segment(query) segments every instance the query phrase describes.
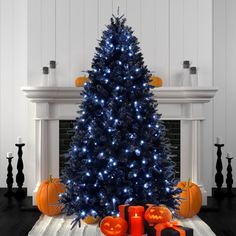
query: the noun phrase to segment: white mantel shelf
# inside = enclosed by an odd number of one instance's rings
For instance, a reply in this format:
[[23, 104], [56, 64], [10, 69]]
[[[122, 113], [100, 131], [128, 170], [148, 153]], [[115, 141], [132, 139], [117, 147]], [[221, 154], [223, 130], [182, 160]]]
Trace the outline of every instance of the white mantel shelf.
[[[151, 90], [154, 94], [154, 96], [160, 104], [174, 104], [179, 103], [177, 104], [194, 103], [206, 103], [210, 101], [214, 96], [218, 89], [213, 87], [195, 87], [197, 88], [189, 87], [163, 87], [159, 88], [155, 88]], [[36, 103], [80, 103], [82, 99], [81, 92], [83, 91], [83, 87], [22, 87], [22, 90], [30, 101]]]

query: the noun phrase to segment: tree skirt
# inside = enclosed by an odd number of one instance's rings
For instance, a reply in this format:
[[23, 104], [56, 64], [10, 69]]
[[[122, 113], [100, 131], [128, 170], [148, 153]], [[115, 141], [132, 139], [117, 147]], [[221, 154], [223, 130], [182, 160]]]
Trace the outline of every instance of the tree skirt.
[[[98, 225], [97, 224], [93, 225], [88, 225], [81, 221], [81, 227], [77, 226], [71, 231], [71, 223], [74, 217], [70, 217], [62, 215], [52, 217], [41, 215], [39, 219], [27, 236], [84, 236], [103, 236]], [[215, 236], [215, 235], [208, 225], [202, 221], [199, 217], [196, 216], [190, 219], [184, 219], [178, 220], [181, 224], [183, 226], [189, 227], [194, 229], [194, 236]]]

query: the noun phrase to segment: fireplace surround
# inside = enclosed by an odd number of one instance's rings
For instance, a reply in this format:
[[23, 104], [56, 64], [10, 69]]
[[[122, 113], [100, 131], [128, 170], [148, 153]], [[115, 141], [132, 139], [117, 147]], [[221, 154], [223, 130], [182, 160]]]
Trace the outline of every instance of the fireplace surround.
[[[210, 102], [216, 93], [217, 88], [209, 87], [199, 87], [195, 88], [185, 87], [163, 87], [153, 89], [154, 96], [157, 100], [159, 104], [159, 111], [162, 115], [162, 120], [176, 120], [180, 121], [181, 130], [180, 131], [180, 179], [185, 180], [190, 177], [192, 181], [198, 184], [203, 194], [203, 204], [206, 205], [207, 193], [202, 178], [202, 170], [203, 160], [210, 154], [205, 152], [203, 147], [204, 141], [208, 139], [207, 135], [202, 132], [204, 122], [206, 118], [204, 108], [204, 104]], [[51, 174], [54, 176], [59, 176], [59, 124], [61, 120], [74, 120], [77, 115], [78, 106], [81, 102], [82, 98], [81, 94], [82, 88], [66, 87], [23, 87], [22, 90], [30, 101], [36, 104], [35, 121], [35, 148], [34, 152], [36, 161], [35, 188], [33, 195], [33, 204], [35, 204], [35, 194], [42, 180], [46, 179]]]

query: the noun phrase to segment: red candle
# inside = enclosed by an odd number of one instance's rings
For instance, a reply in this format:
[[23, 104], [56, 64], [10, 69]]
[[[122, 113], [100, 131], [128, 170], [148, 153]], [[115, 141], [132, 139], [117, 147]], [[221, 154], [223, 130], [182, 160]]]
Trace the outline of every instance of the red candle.
[[[141, 219], [141, 224], [140, 224], [142, 235], [144, 232], [144, 222], [143, 224], [144, 220], [143, 221], [144, 217], [144, 207], [142, 206], [131, 206], [128, 208], [129, 216], [129, 222], [131, 222], [131, 218], [134, 216], [139, 216]], [[130, 232], [132, 232], [132, 227], [133, 227], [131, 223], [130, 225]]]
[[132, 215], [130, 222], [131, 226], [131, 236], [142, 236], [143, 234], [143, 222], [142, 217], [137, 215], [136, 213], [133, 217]]
[[128, 208], [129, 216], [134, 216], [136, 213], [137, 215], [142, 217], [144, 213], [144, 207], [142, 206], [131, 206]]

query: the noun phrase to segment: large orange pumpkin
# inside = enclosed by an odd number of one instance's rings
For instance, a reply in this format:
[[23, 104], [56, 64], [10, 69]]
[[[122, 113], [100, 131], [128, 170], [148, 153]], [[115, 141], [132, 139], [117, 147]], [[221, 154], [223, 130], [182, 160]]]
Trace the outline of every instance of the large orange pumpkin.
[[127, 222], [122, 218], [121, 217], [117, 217], [107, 216], [101, 221], [100, 228], [104, 235], [105, 234], [107, 236], [125, 236], [126, 232], [128, 228]]
[[162, 79], [159, 77], [154, 75], [151, 77], [151, 82], [150, 80], [149, 84], [156, 87], [162, 87], [163, 83]]
[[185, 218], [190, 218], [196, 215], [200, 210], [202, 203], [202, 196], [200, 188], [195, 184], [191, 182], [189, 180], [187, 181], [179, 182], [177, 186], [177, 187], [182, 189], [182, 193], [180, 195], [181, 199], [182, 198], [178, 213], [181, 216]]
[[58, 205], [59, 195], [58, 197], [59, 194], [64, 192], [65, 191], [64, 186], [60, 181], [58, 178], [52, 178], [50, 175], [49, 179], [42, 182], [36, 194], [36, 203], [40, 211], [44, 214], [50, 216], [57, 215], [61, 213], [61, 210], [62, 206]]
[[146, 211], [144, 216], [146, 221], [150, 224], [155, 224], [169, 222], [172, 218], [172, 214], [170, 210], [165, 206], [164, 205], [160, 205], [158, 206], [150, 206]]
[[87, 78], [84, 74], [84, 76], [80, 76], [75, 79], [75, 86], [78, 87], [83, 87], [85, 82], [89, 81], [88, 76]]

